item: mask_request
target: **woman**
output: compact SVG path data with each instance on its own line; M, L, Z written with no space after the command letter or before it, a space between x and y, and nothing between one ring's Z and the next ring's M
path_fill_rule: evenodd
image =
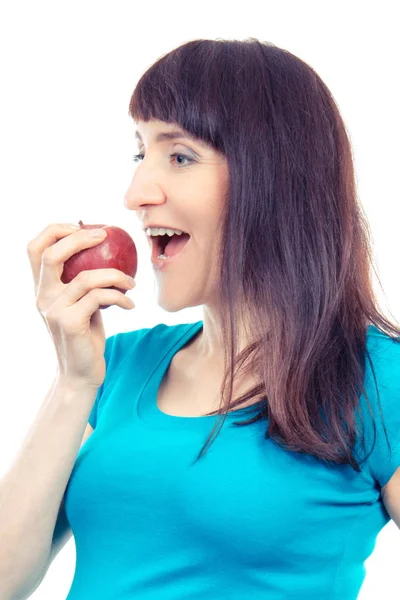
M400 458L400 330L380 312L371 279L371 252L368 225L357 198L351 148L346 129L331 93L312 68L288 51L250 37L247 41L198 39L182 45L163 56L143 74L131 98L129 111L137 126L137 166L124 200L127 208L136 212L149 238L161 306L170 313L202 304L204 318L196 323L140 329L107 337L104 353L99 305L113 302L128 309L128 298L104 287L123 283L122 273L88 272L61 288L58 278L63 260L89 243L88 232L71 233L54 227L31 243L30 254L37 280L41 268L49 282L38 286L38 305L58 347L59 373L46 404L69 408L52 417L62 438L63 452L52 458L44 456L44 441L32 436L38 456L26 464L42 472L43 489L34 506L41 516L42 559L25 558L40 583L50 563L74 531L78 563L68 599L186 599L355 600L365 577L364 562L373 550L378 533L390 519L383 491L393 489ZM10 482L23 480L22 456L5 483L10 508L17 495ZM34 509L25 509L25 523L39 536L39 525L33 523ZM73 463L88 416L84 445ZM9 589L17 589L17 578L9 578ZM400 497L391 508L397 519Z

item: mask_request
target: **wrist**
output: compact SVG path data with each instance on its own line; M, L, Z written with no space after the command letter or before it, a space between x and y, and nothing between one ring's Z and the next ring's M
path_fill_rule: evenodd
M86 380L85 380L64 375L58 372L54 380L54 387L55 387L67 393L83 393L91 395L96 395L100 385L97 385L90 383Z

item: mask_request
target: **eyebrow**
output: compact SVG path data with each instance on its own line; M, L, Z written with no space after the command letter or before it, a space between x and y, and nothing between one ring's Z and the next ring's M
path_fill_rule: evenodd
M158 142L180 138L184 138L196 143L202 147L206 149L210 147L207 143L201 140L197 139L193 136L190 135L181 130L174 130L169 132L163 132L156 135L155 141ZM140 139L138 140L143 141L140 134L137 130L135 133L135 139Z

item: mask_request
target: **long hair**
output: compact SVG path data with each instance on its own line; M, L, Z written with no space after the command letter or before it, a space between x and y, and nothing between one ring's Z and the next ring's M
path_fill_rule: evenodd
M361 470L351 451L358 433L355 418L361 391L367 399L364 383L366 353L376 378L366 343L367 328L372 324L400 343L400 329L388 321L380 309L373 288L371 269L376 273L372 258L370 229L357 196L351 144L345 125L331 92L312 68L293 54L270 43L251 38L243 41L195 39L160 57L141 77L130 99L129 114L135 122L154 119L176 124L227 157L229 171L229 189L223 214L221 247L216 250L219 261L219 303L227 309L221 312L225 369L221 392L221 408L211 414L221 415L195 461L204 456L213 434L219 425L218 433L228 411L253 398L262 397L260 412L254 418L234 425L243 426L264 418L269 419L265 435L288 450L312 455L328 462L351 465L357 472ZM250 316L246 321L246 333L253 342L238 354L238 328L234 326L244 299ZM233 380L239 372L255 374L258 384L233 402Z

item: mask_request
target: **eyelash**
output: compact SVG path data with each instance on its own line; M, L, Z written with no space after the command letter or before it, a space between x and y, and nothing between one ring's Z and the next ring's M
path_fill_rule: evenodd
M178 153L173 153L175 154L170 154L169 157L171 158L180 156L181 157L190 162L189 163L189 164L195 162L194 160L182 154ZM138 155L133 155L132 159L134 162L138 162L140 158L144 159L144 155L142 154L136 154ZM187 165L180 165L180 167L185 166L189 166Z

